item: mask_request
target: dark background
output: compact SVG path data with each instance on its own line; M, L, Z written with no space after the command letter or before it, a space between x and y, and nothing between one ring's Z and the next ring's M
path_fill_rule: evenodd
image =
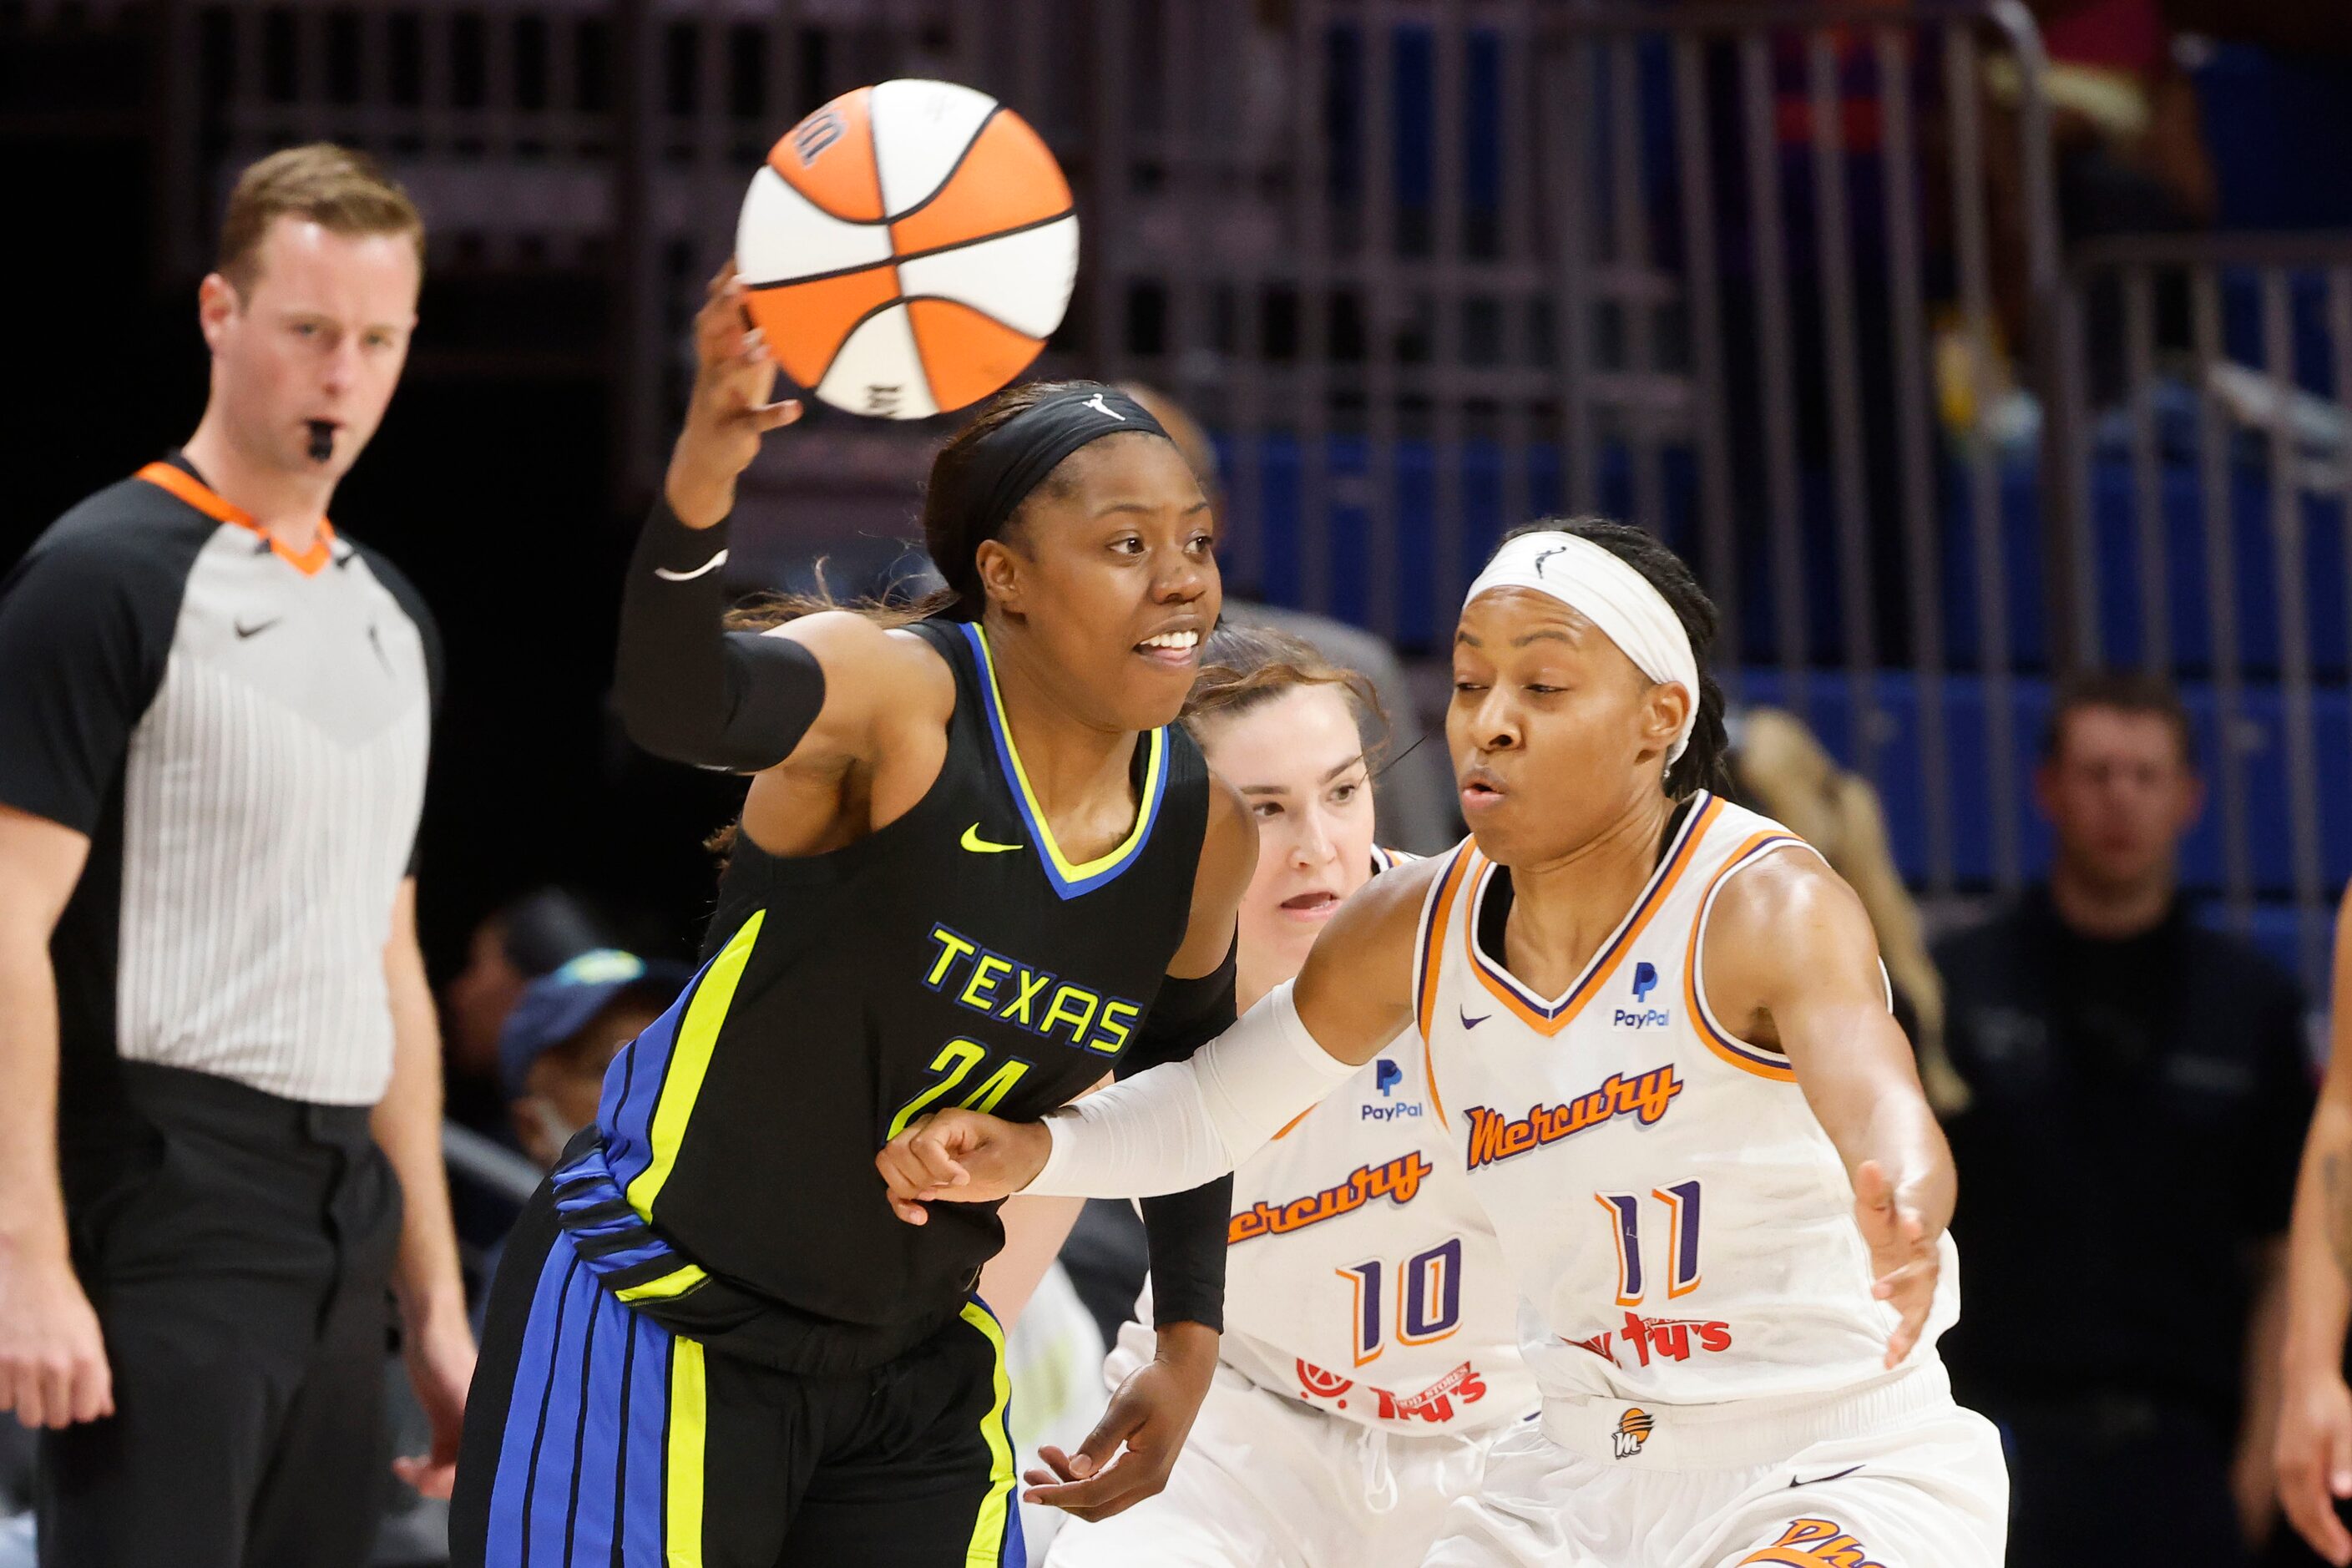
M598 280L575 274L521 280L448 274L427 272L413 358L381 431L337 495L336 527L383 550L412 577L438 618L450 674L437 724L424 831L419 921L436 981L457 965L472 923L509 896L551 880L578 889L601 906L628 941L688 953L709 906L710 869L698 840L730 816L741 786L655 764L628 749L605 714L619 577L641 498L615 499L605 368L611 310ZM0 189L16 225L0 256L16 385L5 424L11 480L0 518L0 563L12 563L51 520L83 496L153 458L191 433L205 402L207 360L195 320L195 276L159 281L152 263L151 58L142 40L70 32L0 37Z

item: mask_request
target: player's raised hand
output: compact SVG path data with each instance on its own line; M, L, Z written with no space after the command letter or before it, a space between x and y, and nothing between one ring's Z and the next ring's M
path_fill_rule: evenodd
M2338 1568L2352 1564L2352 1537L2337 1510L2338 1500L2352 1500L2352 1391L2341 1376L2289 1376L2283 1403L2275 1447L2279 1500L2290 1521L2315 1551Z
M1043 1167L1051 1148L1050 1133L1037 1122L1010 1122L979 1111L952 1109L918 1119L894 1138L875 1156L894 1211L908 1224L927 1223L926 1203L937 1200L973 1203L1005 1199L1027 1185Z
M1871 1252L1874 1279L1873 1296L1894 1305L1902 1316L1889 1340L1885 1363L1889 1369L1900 1364L1916 1345L1934 1300L1940 1267L1940 1252L1916 1208L1901 1202L1884 1169L1876 1161L1865 1161L1855 1172L1856 1223Z
M686 421L674 448L665 488L672 510L690 527L709 527L721 521L732 508L736 479L755 457L764 434L797 419L803 411L798 399L772 399L777 369L759 331L750 327L743 308L743 287L731 261L712 279L695 324L697 374Z

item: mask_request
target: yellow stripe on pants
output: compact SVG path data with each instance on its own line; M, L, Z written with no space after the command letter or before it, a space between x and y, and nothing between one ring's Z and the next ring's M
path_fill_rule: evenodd
M702 1568L708 1401L704 1346L698 1342L680 1335L674 1339L670 1378L665 1510L665 1558L667 1568Z
M993 1402L982 1426L992 1458L991 1484L982 1505L967 1552L967 1568L999 1568L1014 1479L1013 1450L1006 1418L1010 1399L1010 1386L1003 1334L1000 1326L987 1309L975 1301L964 1304L961 1315L989 1340L993 1353Z

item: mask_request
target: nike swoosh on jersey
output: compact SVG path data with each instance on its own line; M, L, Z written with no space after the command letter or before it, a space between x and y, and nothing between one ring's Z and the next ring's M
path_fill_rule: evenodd
M971 852L985 854L1014 852L1023 847L1020 844L1001 844L980 838L978 824L975 822L965 829L961 840L961 847Z
M283 617L275 617L247 627L243 622L234 622L234 628L240 640L249 638L278 625Z
M722 549L703 564L690 571L677 572L659 567L654 568L654 574L657 578L673 583L682 583L696 579L718 568L728 560L729 551Z
M1484 1015L1474 1018L1467 1014L1465 1009L1461 1009L1461 1024L1465 1028L1473 1028L1487 1020L1492 1015Z
M1789 1489L1838 1479L1855 1473L1865 1467L1858 1464L1846 1469L1823 1476L1807 1479L1791 1479Z

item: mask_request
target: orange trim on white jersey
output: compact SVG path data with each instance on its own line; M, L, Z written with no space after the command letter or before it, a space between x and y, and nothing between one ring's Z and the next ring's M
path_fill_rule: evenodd
M1444 947L1455 901L1475 851L1468 839L1454 850L1452 861L1436 884L1418 932L1420 949L1415 955L1416 1019L1423 1043L1424 1069L1433 1106L1442 1125L1449 1126L1437 1082L1430 1046L1434 1005Z
M1555 1002L1545 1003L1536 998L1478 945L1475 923L1494 870L1491 863L1483 864L1465 919L1472 923L1467 936L1473 968L1482 985L1526 1025L1546 1037L1556 1037L1605 985L1690 864L1697 847L1722 812L1722 801L1703 793L1686 820L1676 843L1662 859L1634 907L1566 994Z
M1692 929L1685 968L1685 1004L1700 1038L1717 1058L1744 1071L1777 1082L1796 1083L1796 1072L1783 1054L1766 1051L1736 1037L1716 1019L1706 1004L1701 972L1703 939L1714 900L1729 876L1766 855L1790 846L1811 848L1802 839L1786 832L1767 830L1753 834L1716 873L1703 894Z

